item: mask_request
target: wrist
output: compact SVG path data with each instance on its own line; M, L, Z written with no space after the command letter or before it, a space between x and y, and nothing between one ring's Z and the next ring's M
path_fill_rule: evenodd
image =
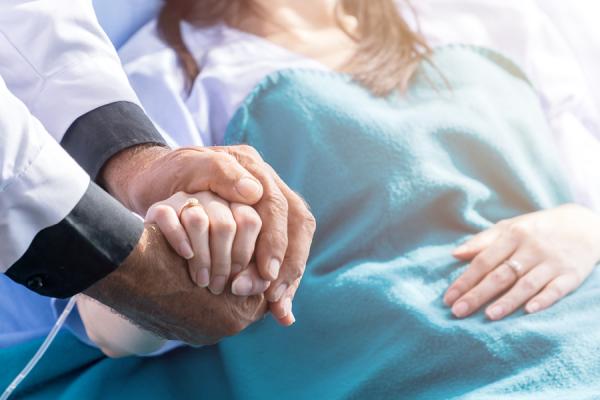
M130 316L131 308L135 309L134 301L138 294L135 290L136 285L142 278L140 271L143 269L143 256L147 249L152 227L145 226L140 237L138 242L134 248L118 267L118 268L83 292L90 297L118 311L124 315Z
M134 211L140 213L136 206L136 198L140 195L136 193L140 189L140 185L136 185L136 182L139 178L152 164L156 160L170 152L168 148L163 146L152 144L142 144L125 149L116 154L107 161L100 172L99 179L101 185L112 195L116 198L129 209Z

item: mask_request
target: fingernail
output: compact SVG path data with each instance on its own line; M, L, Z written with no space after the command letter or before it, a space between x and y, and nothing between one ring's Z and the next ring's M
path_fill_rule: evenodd
M286 298L283 303L284 317L290 314L292 306L291 300L290 298Z
M527 305L526 307L526 311L529 313L534 313L540 310L540 306L539 303L535 302L532 303Z
M453 306L452 308L452 312L456 317L460 318L466 315L469 309L469 307L467 303L463 301L461 301Z
M499 319L505 314L505 310L504 306L500 305L496 305L487 311L487 314L490 319L495 320Z
M253 285L252 280L246 276L242 276L236 279L235 279L232 285L232 294L239 296L248 296L252 290Z
M202 268L198 271L197 276L197 282L198 286L202 287L206 287L208 286L210 282L209 271L207 268Z
M257 198L260 194L262 189L260 184L254 179L248 177L244 177L238 181L235 187L239 194L245 198L249 198L253 199Z
M186 240L182 241L179 247L180 252L181 256L185 258L187 260L189 260L194 257L194 254L192 249L190 245Z
M276 302L279 301L284 294L288 287L288 285L284 283L283 283L274 291L273 296L271 300L272 302Z
M232 275L237 275L242 269L241 265L237 264L233 264L231 268L231 271Z
M226 276L218 275L213 278L209 286L209 290L215 295L219 295L224 291L225 285L227 281L227 277Z
M456 289L452 289L447 292L445 296L444 301L447 306L451 306L460 296L460 292Z
M268 268L268 272L272 280L273 280L277 279L279 272L281 264L279 260L278 260L274 258L269 262Z
M295 317L293 313L294 312L290 312L289 317L291 321L291 324L289 325L293 325L296 321Z
M454 251L455 254L462 253L464 253L468 251L469 249L469 247L465 245L460 245L462 246L457 247Z

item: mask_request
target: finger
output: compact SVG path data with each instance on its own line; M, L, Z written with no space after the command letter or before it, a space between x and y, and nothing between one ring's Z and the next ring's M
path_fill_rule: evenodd
M180 174L178 181L180 185L186 187L185 192L194 193L205 191L212 191L227 201L244 203L250 205L254 204L260 200L263 194L263 188L258 178L253 173L242 166L235 158L225 152L217 151L213 148L205 148L190 147L179 149L192 162L180 162L179 164L184 167ZM199 175L198 171L204 171Z
M528 313L534 313L546 309L576 289L581 283L580 277L573 273L561 275L553 280L536 296L528 302L525 308Z
M248 146L238 146L231 148L215 148L216 151L225 151L237 158L238 162L260 181L263 189L263 195L260 201L254 206L262 221L262 228L255 249L255 257L259 272L265 280L273 281L277 278L288 247L288 202L276 180L276 174L260 157L257 152Z
M224 290L229 278L231 271L231 257L232 247L236 232L236 224L230 209L228 203L215 196L213 196L204 206L210 221L210 227L209 231L210 239L211 269L211 273L209 289L213 294L221 294Z
M301 197L291 190L280 178L275 175L278 182L282 190L288 201L289 210L288 229L288 233L289 241L286 255L278 278L271 286L266 294L267 300L274 302L278 301L288 288L293 288L296 283L301 279L304 273L309 255L312 241L316 228L316 223L306 204ZM296 289L292 289L292 300Z
M232 284L232 293L237 296L250 296L263 293L267 290L271 283L270 281L266 281L261 278L255 264L250 264L249 266L237 275Z
M159 228L173 249L182 257L189 260L194 256L193 250L186 232L180 221L176 212L171 206L163 203L158 203L152 206L151 206L146 215L146 222L157 224Z
M452 313L459 318L463 318L475 312L483 305L513 285L517 279L516 273L507 264L502 264L497 268L490 272L482 281L460 298L456 302L452 307Z
M256 205L256 209L259 214L262 221L262 229L258 238L255 249L255 256L259 272L264 279L272 281L276 279L279 275L282 262L285 257L288 244L288 204L286 199L274 182L273 178L269 177L267 183L263 183L265 193L261 201Z
M470 260L486 248L490 246L493 242L497 240L501 232L497 225L475 235L458 247L453 252L453 256L462 260Z
M475 257L468 267L455 282L450 285L444 297L445 304L452 307L456 300L473 288L491 271L497 267L511 256L515 250L518 242L509 234L502 234L495 242L480 253Z
M209 218L207 214L201 206L186 208L181 214L181 220L190 239L194 253L194 257L188 262L191 279L200 287L208 287L210 280L211 258L209 243Z
M197 193L205 191L212 191L228 201L244 203L250 205L257 203L263 195L263 189L259 181L233 157L225 152L203 147L187 147L169 151L156 159L140 173L141 177L133 182L132 192L145 194L132 199L131 207L143 213L154 203L170 196L176 192L183 191L189 193ZM153 182L159 182L161 185L154 185L149 189Z
M254 253L256 241L260 232L262 226L262 222L259 215L252 207L238 203L232 203L230 206L233 217L237 226L235 238L233 243L231 256L232 270L232 274L237 274L247 267Z
M499 320L510 314L522 306L525 302L533 297L556 276L556 270L551 265L542 263L532 269L520 279L517 282L506 294L496 301L486 309L486 314L490 320Z
M292 325L296 321L295 317L293 313L293 307L292 302L299 284L300 280L298 280L292 284L292 285L282 297L279 301L270 303L269 308L273 316L281 325L286 327Z

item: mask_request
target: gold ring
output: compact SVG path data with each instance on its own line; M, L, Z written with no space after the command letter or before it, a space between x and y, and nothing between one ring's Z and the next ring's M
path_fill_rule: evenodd
M190 198L186 200L186 201L180 209L178 217L181 218L181 216L186 209L194 207L201 206L199 201L195 198Z

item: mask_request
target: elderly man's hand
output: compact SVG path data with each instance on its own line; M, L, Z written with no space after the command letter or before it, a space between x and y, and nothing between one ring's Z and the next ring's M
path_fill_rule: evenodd
M280 323L286 326L293 324L295 320L292 311L292 301L304 272L316 226L315 220L304 201L284 183L270 166L264 162L256 150L249 146L228 146L224 147L212 147L210 150L231 155L254 176L258 178L263 186L264 194L255 207L263 222L263 227L256 246L256 258L258 267L262 277L267 280L275 279L266 292L266 297L270 304L270 311ZM279 275L275 272L279 268Z
M292 191L262 159L254 149L248 146L234 146L205 148L193 147L174 150L160 147L142 146L123 151L108 161L102 173L103 183L111 193L129 208L143 216L152 203L163 200L180 191L190 193L210 190L226 200L254 206L262 219L262 230L257 242L255 256L259 273L262 278L272 282L265 296L271 303L271 312L284 325L290 325L294 320L291 303L304 271L315 229L315 220L302 199ZM243 273L238 279L244 278Z
M168 339L180 340L195 345L203 345L212 344L227 336L235 335L263 316L267 308L264 296L260 295L245 297L234 296L228 292L216 297L204 288L200 288L191 281L187 268L187 262L174 253L158 229L152 225L148 225L137 247L119 268L87 290L86 294L111 307L143 328Z

